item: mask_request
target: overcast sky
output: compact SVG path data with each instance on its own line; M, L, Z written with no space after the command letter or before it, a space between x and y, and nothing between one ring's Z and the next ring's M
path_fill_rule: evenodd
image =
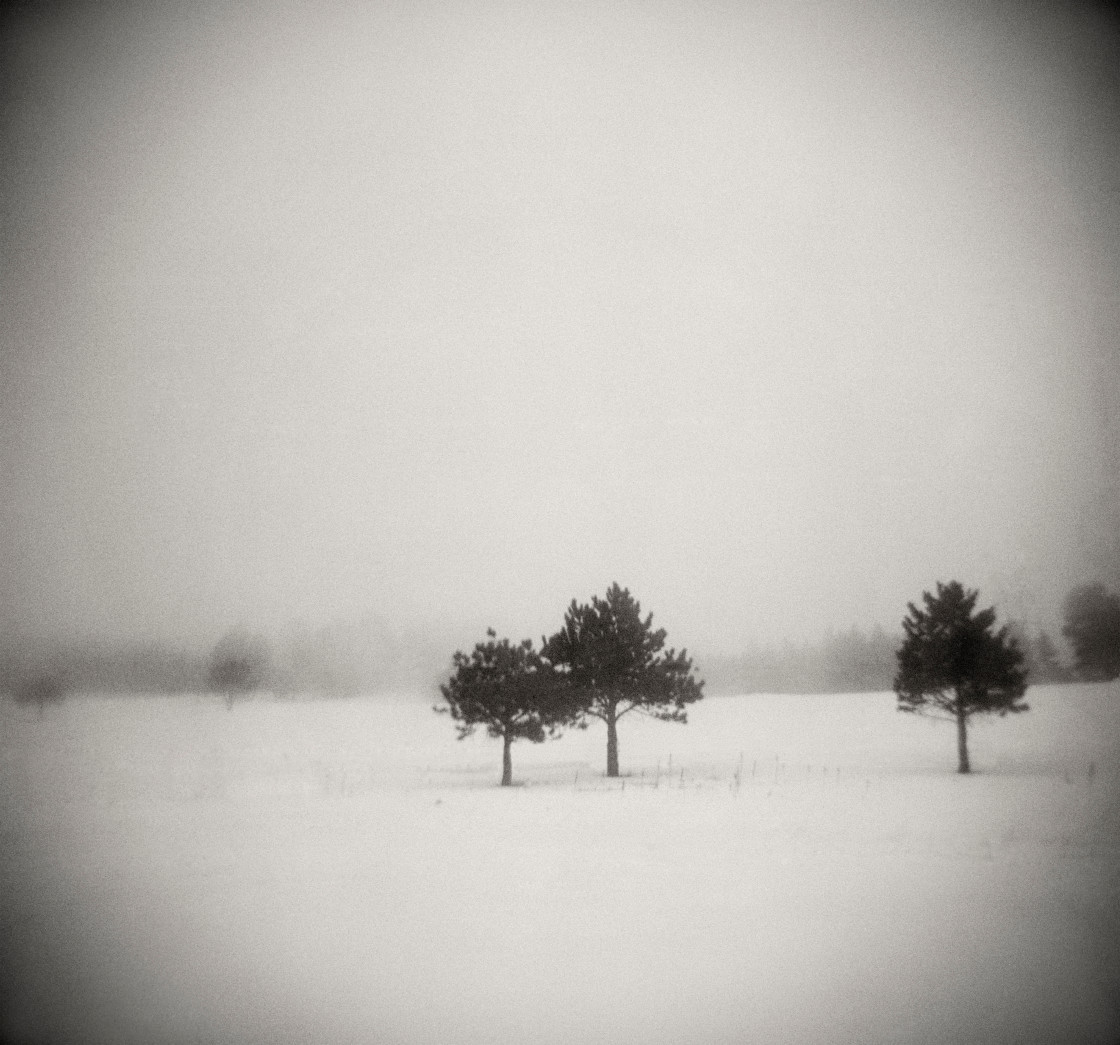
M0 289L0 628L95 635L212 636L235 621L265 627L378 613L407 622L492 623L515 638L556 628L568 601L627 585L678 645L715 652L853 625L897 627L907 603L938 580L959 579L1008 611L1051 625L1071 584L1120 579L1120 35L1091 11L1017 4L596 2L30 4L3 25L3 256Z

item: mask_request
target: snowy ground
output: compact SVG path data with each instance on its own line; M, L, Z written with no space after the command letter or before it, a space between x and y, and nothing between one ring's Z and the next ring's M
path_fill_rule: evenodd
M972 729L973 777L956 776L953 727L897 714L892 695L708 698L693 710L688 727L626 718L620 733L624 780L604 780L605 734L596 727L542 746L514 745L515 788L497 789L501 746L483 737L456 743L451 723L420 701L247 702L230 710L213 698L76 698L43 714L6 703L0 709L0 958L5 998L0 1037L20 1041L111 1042L646 1043L1116 1043L1120 1038L1120 686L1032 689L1032 712Z

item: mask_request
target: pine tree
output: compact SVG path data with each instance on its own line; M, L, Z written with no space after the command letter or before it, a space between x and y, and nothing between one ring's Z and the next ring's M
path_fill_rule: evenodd
M565 616L563 629L544 642L544 656L562 672L585 716L600 718L607 725L607 777L619 776L617 722L632 711L667 721L686 723L686 706L702 698L703 682L692 676L693 665L686 651L665 650L665 629L652 630L652 613L643 620L639 603L615 582L602 599L594 595L590 604L578 604L573 600Z
M457 651L453 657L454 671L448 682L439 687L448 705L433 708L438 713L448 713L457 722L458 740L471 735L478 726L484 726L489 736L503 740L503 771L501 784L508 787L512 782L511 744L520 738L539 743L556 734L560 727L573 719L575 710L566 687L561 685L553 668L534 648L529 638L514 646L505 638L498 641L494 629L487 629L488 641L478 643L470 655Z
M936 596L923 592L924 611L910 602L908 616L901 622L906 636L898 652L898 671L894 684L899 710L949 718L957 722L959 773L970 772L967 744L967 719L978 713L1006 714L1027 711L1028 706L1020 701L1026 690L1026 672L1022 669L1023 654L1006 627L994 633L995 611L991 608L973 613L979 592L966 590L955 580L947 585L938 583Z

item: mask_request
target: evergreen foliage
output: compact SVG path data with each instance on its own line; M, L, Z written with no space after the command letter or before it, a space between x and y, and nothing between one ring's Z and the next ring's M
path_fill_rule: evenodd
M515 645L505 638L498 641L494 629L487 629L488 641L477 643L470 655L457 651L454 655L452 676L439 688L448 705L434 707L435 712L450 714L457 724L458 738L463 739L480 726L485 727L489 736L503 740L503 787L512 784L511 744L520 738L539 743L556 734L561 726L570 722L577 712L567 688L560 685L552 665L533 648L532 640L526 639Z
M666 721L687 722L686 706L702 698L703 682L692 676L693 667L686 650L665 649L666 631L652 628L652 613L642 620L640 604L624 589L614 582L602 599L594 595L590 604L579 604L573 600L566 614L563 629L544 642L544 654L563 674L567 685L572 689L584 716L600 717L608 728L607 776L618 777L617 721L633 710Z
M1065 602L1065 623L1061 631L1073 648L1076 667L1080 676L1090 681L1106 681L1120 677L1120 597L1107 591L1100 583L1073 588Z
M956 580L946 585L938 582L936 596L923 592L924 610L910 603L908 616L902 620L905 637L898 653L898 671L894 684L899 710L955 719L958 729L959 773L970 772L967 744L967 718L980 713L1006 714L1027 711L1028 706L1020 701L1026 690L1027 672L1022 668L1023 654L1006 626L993 633L996 613L993 607L973 613L979 592L966 590Z

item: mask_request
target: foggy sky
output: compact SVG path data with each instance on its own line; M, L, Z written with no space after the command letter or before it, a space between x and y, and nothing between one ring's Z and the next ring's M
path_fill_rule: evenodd
M1007 611L1050 626L1073 583L1120 583L1120 109L1120 37L1089 8L913 3L327 3L29 5L3 25L3 258L0 276L0 628L88 635L212 635L235 621L267 626L376 613L404 621L492 624L516 638L555 629L569 600L627 585L678 645L715 652L852 625L896 627L909 601L940 579L958 578Z

